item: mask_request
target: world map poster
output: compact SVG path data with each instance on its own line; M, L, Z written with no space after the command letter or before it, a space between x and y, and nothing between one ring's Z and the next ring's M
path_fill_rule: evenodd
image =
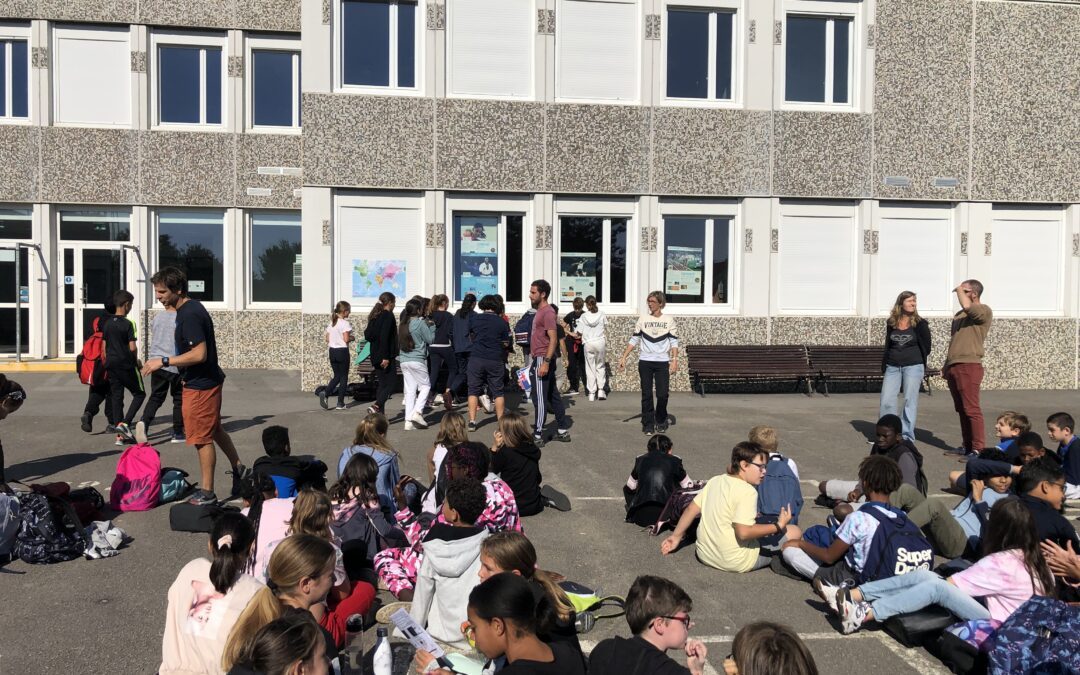
M406 287L406 262L402 260L371 260L353 259L352 264L352 298L363 298L376 297L385 292L391 292L398 296L404 295Z

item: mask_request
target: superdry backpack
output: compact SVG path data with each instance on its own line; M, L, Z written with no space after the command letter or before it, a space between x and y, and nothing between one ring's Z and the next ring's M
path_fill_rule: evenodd
M993 675L1011 673L1034 673L1050 675L1075 675L1080 672L1080 609L1057 600L1041 596L1033 596L1010 615L982 646L982 651L989 655L989 672Z
M516 345L524 346L528 347L531 342L531 335L533 323L536 313L534 310L529 310L521 317L517 321L514 326L514 341Z
M19 494L20 512L20 528L16 538L14 553L23 561L30 564L48 564L66 561L81 557L90 543L71 503L65 499L35 492Z
M161 465L159 453L152 446L145 444L137 444L125 450L118 461L117 470L110 494L110 505L115 509L122 511L141 511L153 509L159 502L161 494Z
M104 345L103 334L100 329L100 317L93 319L92 328L92 333L85 341L81 352L76 358L76 368L80 381L84 384L93 386L103 383L106 377L106 372L104 366Z
M934 555L932 547L922 534L921 530L911 521L903 511L878 502L867 502L858 512L869 515L879 521L879 526L872 537L863 568L859 574L859 584L920 570L932 570ZM891 517L882 512L883 508L888 510L896 517Z

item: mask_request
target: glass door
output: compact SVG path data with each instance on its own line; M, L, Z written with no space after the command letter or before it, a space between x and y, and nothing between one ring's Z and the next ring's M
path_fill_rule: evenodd
M125 251L119 247L84 245L63 245L62 250L62 277L63 286L60 322L63 328L61 347L62 355L73 356L81 351L84 341L91 333L94 319L105 315L105 304L110 303L114 292L127 287L127 269Z
M32 259L27 248L18 246L13 243L0 243L0 356L14 356L16 351L16 322L16 315L19 305L18 301L21 294L21 354L30 353L30 307L29 282L30 276L29 265ZM19 279L16 279L16 267L18 267ZM16 261L17 255L19 260L17 266Z

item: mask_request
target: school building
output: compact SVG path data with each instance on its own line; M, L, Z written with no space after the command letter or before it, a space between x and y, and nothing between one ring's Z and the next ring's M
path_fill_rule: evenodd
M187 269L191 293L212 311L224 367L301 370L300 386L310 388L329 375L323 332L335 300L350 300L359 326L377 295L502 293L512 316L526 309L529 281L546 277L564 311L573 297L594 294L609 317L609 360L615 362L650 289L665 289L684 344L881 344L885 318L900 290L914 290L935 335L934 365L942 360L958 281L978 277L995 314L986 358L988 388L1077 388L1080 371L1080 3L1075 0L302 0L1 0L0 10L0 359L52 363L73 359L107 296L122 286L136 294L135 316L144 329L154 308L149 275L168 263ZM631 369L614 386L634 389L638 379ZM674 386L688 389L685 358Z

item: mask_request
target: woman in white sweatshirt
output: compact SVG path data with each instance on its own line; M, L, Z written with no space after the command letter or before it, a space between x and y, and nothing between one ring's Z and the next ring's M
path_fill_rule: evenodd
M589 401L606 399L606 370L605 365L606 343L605 330L606 318L603 312L599 311L596 298L590 295L585 300L586 310L577 321L577 330L581 340L585 357L586 385Z

